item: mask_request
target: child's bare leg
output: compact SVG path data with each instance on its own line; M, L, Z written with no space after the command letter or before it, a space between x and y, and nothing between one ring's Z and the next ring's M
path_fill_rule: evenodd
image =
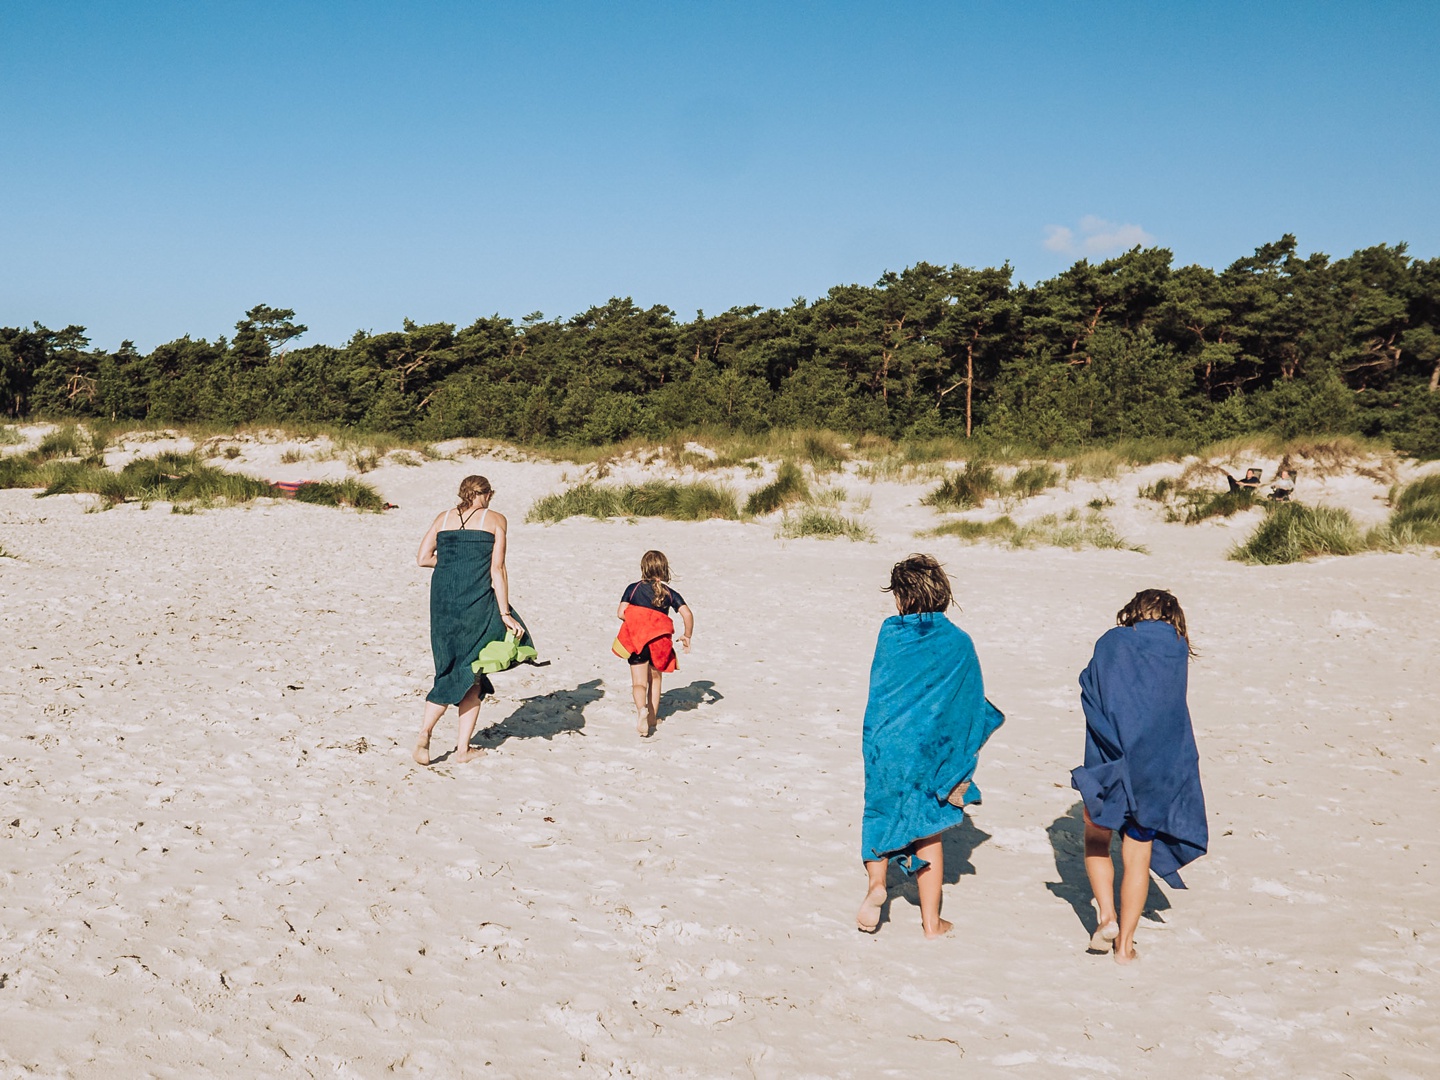
M652 665L649 669L649 681L648 712L649 725L653 727L658 725L660 701L662 694L662 681L663 673Z
M1107 951L1114 936L1114 925L1116 921L1114 890L1114 868L1111 855L1112 831L1095 825L1086 811L1082 810L1084 818L1085 867L1097 908L1097 928L1091 940L1090 949L1097 951Z
M457 707L459 711L459 724L454 761L463 763L485 755L487 751L483 748L472 748L469 744L477 722L481 701L478 687L472 686L467 692Z
M649 712L649 675L651 664L631 664L630 671L632 678L632 694L637 714L637 732L643 737L649 737L651 727Z
M931 939L940 937L952 930L952 924L940 917L943 880L943 847L940 836L936 835L916 844L914 855L930 864L916 874L923 928L926 937Z
M1149 890L1149 873L1153 841L1138 841L1127 835L1122 835L1121 851L1123 871L1120 893L1119 934L1115 942L1114 959L1120 963L1128 963L1135 958L1134 937Z
M413 753L414 760L420 765L430 765L429 748L430 737L434 727L444 713L446 706L442 704L437 704L427 701L425 704L422 722Z
M857 929L872 934L878 927L882 908L888 897L886 882L888 867L887 859L864 862L867 875L867 893L857 915Z

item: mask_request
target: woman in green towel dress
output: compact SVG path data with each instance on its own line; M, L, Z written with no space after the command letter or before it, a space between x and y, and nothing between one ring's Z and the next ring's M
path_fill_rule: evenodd
M459 725L454 762L465 762L483 755L486 750L469 746L483 698L495 690L486 675L473 672L471 665L484 645L504 639L508 630L521 639L528 633L523 623L511 612L505 559L507 522L504 516L488 509L494 491L485 476L467 476L460 485L457 506L437 516L422 540L417 556L417 565L434 569L430 592L431 640L436 672L435 683L426 698L423 720L413 755L420 765L430 765L429 743L432 730L450 704L458 707Z

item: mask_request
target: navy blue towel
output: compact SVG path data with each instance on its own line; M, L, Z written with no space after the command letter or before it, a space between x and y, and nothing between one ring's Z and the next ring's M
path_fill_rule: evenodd
M1120 829L1128 822L1157 832L1151 859L1152 870L1174 888L1185 888L1177 870L1207 852L1208 830L1195 741L1187 701L1188 646L1169 623L1150 619L1129 627L1114 627L1097 641L1092 660L1079 678L1086 722L1085 765L1072 771L1072 786L1079 791L1092 822L1106 829Z

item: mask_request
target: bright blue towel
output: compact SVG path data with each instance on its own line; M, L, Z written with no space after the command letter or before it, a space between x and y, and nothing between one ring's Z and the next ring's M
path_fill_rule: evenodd
M1005 717L986 700L980 667L971 639L941 612L887 618L881 628L872 665L863 733L865 804L862 826L862 858L867 861L896 857L907 874L923 868L926 862L906 856L907 847L962 822L965 812L947 801L949 793L962 781L972 780L981 747ZM967 804L980 801L980 789L972 783L964 799Z
M1174 888L1185 888L1177 870L1207 852L1208 830L1196 746L1186 699L1188 647L1169 623L1149 619L1130 627L1114 627L1097 641L1092 661L1079 676L1087 725L1084 766L1072 771L1072 786L1080 792L1091 821L1105 829L1120 829L1128 822L1158 832L1152 851L1151 869Z

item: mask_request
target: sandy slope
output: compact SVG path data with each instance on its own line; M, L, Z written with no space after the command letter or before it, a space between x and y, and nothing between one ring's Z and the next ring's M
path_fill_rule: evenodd
M84 514L84 500L0 491L0 543L22 558L0 561L0 1065L6 1075L641 1076L1007 1076L1433 1076L1440 1068L1440 909L1432 883L1440 857L1435 638L1440 637L1440 562L1430 555L1372 555L1278 568L1245 568L1222 557L1245 524L1181 528L1124 498L1144 476L1108 482L1118 526L1152 552L1015 551L912 538L932 520L916 486L845 484L870 496L877 544L777 541L771 524L520 523L532 498L561 484L559 465L457 461L370 474L399 509L378 517L285 503L175 517L160 506ZM898 890L878 936L857 935L860 711L888 565L913 549L932 549L947 562L993 698L1009 716L981 763L987 802L947 843L949 941L923 942L913 894ZM1187 893L1154 888L1134 970L1085 954L1088 910L1070 768L1079 762L1082 726L1075 676L1123 600L1151 584L1173 588L1186 606L1199 650L1190 692L1211 813L1212 853L1186 873ZM501 696L481 713L492 755L475 765L416 768L407 756L428 679L427 574L412 565L419 534L470 470L489 474L512 521L512 588L551 666L496 678ZM646 546L666 549L699 620L695 650L667 685L668 719L649 743L633 736L624 666L608 654L616 600ZM274 478L319 474L316 464L279 465L271 447L240 462Z

